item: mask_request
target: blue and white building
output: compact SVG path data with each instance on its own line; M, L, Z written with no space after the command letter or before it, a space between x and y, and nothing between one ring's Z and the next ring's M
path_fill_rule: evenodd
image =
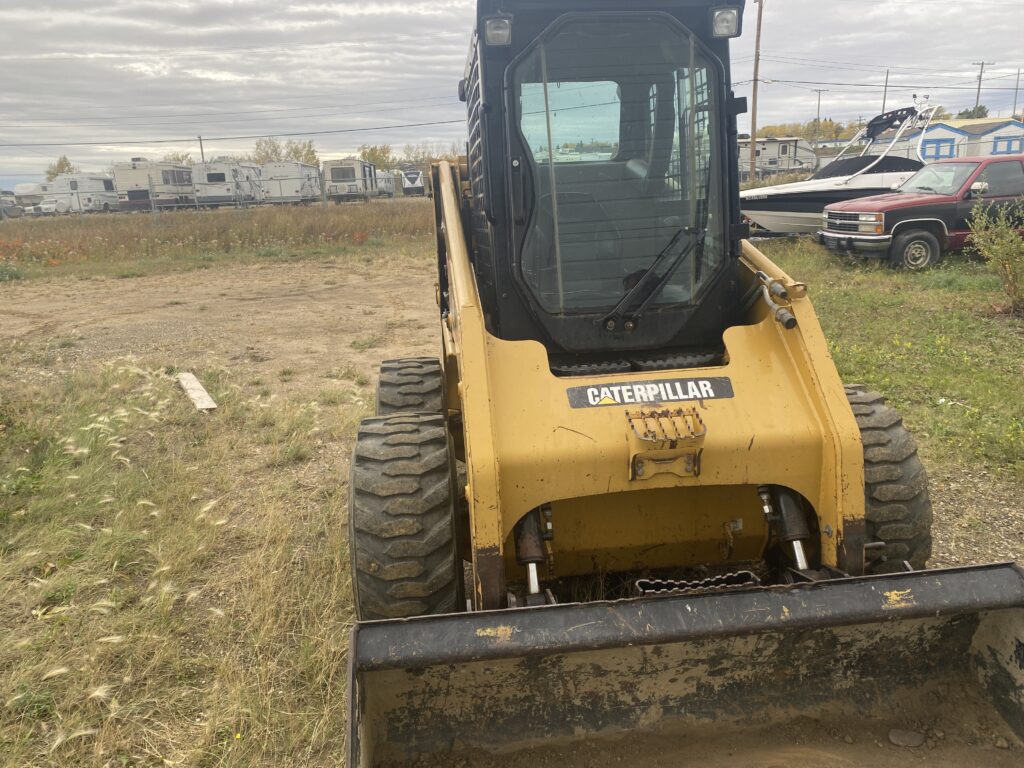
M919 140L921 140L921 152L925 161L959 157L983 157L1024 153L1024 121L1007 118L989 118L973 120L948 120L934 123L926 129L922 141L920 130L902 137L893 149L893 154L915 158Z

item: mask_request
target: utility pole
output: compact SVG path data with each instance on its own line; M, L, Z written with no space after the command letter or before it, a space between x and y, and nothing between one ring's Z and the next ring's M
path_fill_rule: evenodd
M982 85L982 80L985 66L991 66L995 64L994 62L988 62L983 61L979 62L972 62L972 65L976 66L980 66L980 69L978 77L978 83L975 107L975 113L980 105L980 97Z
M1013 109L1011 114L1011 118L1016 117L1017 113L1017 108L1020 83L1021 68L1018 68L1015 89L1014 104Z
M821 93L827 92L827 89L813 89L817 94L817 115L815 123L814 137L814 141L813 141L815 153L817 156L820 131Z
M886 110L887 98L887 94L889 78L890 70L886 69L885 82L883 96L882 110L880 111L884 114Z
M199 135L198 138L201 155L201 162L205 163L205 157L203 145L203 141L201 135Z
M756 175L757 129L757 107L759 76L760 48L763 10L766 0L754 0L758 6L755 41L751 113L751 119L749 180L753 180Z

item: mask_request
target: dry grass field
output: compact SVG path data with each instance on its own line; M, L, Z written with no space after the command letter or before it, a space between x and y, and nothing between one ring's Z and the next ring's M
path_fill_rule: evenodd
M204 212L13 222L0 224L0 766L338 766L343 765L346 643L352 617L345 525L346 474L354 424L373 409L375 366L385 356L436 353L430 202L421 200L330 208ZM1018 391L1024 368L1024 324L1001 313L999 284L982 267L961 258L925 275L906 275L832 256L810 243L777 241L766 246L792 274L808 281L844 378L887 391L917 432L932 477L937 519L935 563L941 565L1024 557L1024 406ZM195 371L220 406L210 414L197 413L172 378L181 370Z

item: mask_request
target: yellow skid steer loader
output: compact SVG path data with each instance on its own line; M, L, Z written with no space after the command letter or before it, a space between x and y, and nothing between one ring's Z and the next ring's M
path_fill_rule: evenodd
M716 738L759 755L848 729L870 736L864 744L827 736L815 759L780 758L776 765L887 765L874 740L932 738L934 765L1021 765L1024 733L1024 573L1013 563L928 571L932 515L925 472L899 415L875 392L842 385L804 286L749 244L739 208L736 118L746 106L730 92L729 40L739 35L744 3L697 0L478 0L476 28L460 93L468 108L468 157L432 168L442 356L382 363L375 416L360 425L350 479L350 537L357 618L351 639L349 765L537 765L537 755L577 764L696 765L754 765L747 757L714 764L701 749Z

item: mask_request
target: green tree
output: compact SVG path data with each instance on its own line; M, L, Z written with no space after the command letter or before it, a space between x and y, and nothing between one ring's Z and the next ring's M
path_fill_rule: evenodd
M250 161L261 164L281 161L285 159L284 152L284 145L278 139L271 137L261 138L256 140L253 150L246 158Z
M393 152L391 145L386 144L378 145L369 145L365 144L359 147L359 157L366 161L374 164L378 169L387 171L395 169L399 163L398 159Z
M953 116L951 112L943 107L939 106L934 113L932 119L935 122L947 120L952 118Z
M73 164L66 155L62 155L53 163L48 166L46 172L46 177L47 181L54 181L59 174L76 173L80 170Z
M989 116L989 111L986 105L978 105L977 107L963 110L957 113L957 119L974 119L985 118Z
M311 165L319 165L319 158L318 153L312 140L301 141L297 141L289 139L285 144L283 148L283 159L296 161Z
M163 160L167 162L175 163L180 165L193 166L195 163L190 153L184 152L171 152L164 155Z

